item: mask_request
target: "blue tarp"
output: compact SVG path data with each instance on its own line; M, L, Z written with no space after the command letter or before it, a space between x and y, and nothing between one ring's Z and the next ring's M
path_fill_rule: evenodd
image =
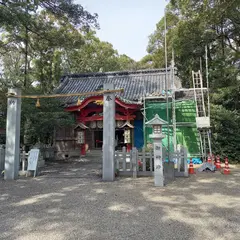
M201 159L197 158L192 158L193 165L194 164L202 164L203 163ZM187 160L188 164L190 164L190 159Z
M201 160L198 158L192 158L193 165L194 164L202 164L203 163L202 160ZM174 160L171 161L174 162L176 165L177 161L175 158ZM187 163L190 164L190 159L187 159ZM168 159L166 159L165 162L168 162Z
M143 120L134 120L134 145L137 149L141 149L143 147L144 143L143 125Z

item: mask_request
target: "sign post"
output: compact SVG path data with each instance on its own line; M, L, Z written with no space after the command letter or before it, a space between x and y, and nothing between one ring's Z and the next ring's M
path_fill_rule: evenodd
M20 158L20 129L21 107L21 100L22 99L14 97L17 95L21 95L21 91L18 89L13 89L15 88L7 90L9 95L10 93L10 97L8 99L7 114L6 135L6 139L5 160L5 166L4 179L7 180L14 180L18 177Z
M105 93L104 96L103 117L103 154L102 175L102 179L105 181L114 181L115 177L115 94L113 93ZM114 90L114 85L112 84L104 84L104 90Z

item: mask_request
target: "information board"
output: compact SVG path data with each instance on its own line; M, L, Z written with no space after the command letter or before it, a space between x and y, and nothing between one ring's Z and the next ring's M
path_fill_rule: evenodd
M35 172L34 176L36 174L38 162L39 157L39 153L40 153L39 149L33 149L29 151L28 162L28 166L27 171L35 171Z

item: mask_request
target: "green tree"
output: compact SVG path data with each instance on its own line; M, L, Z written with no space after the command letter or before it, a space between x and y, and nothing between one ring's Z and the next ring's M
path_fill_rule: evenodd
M24 93L30 94L35 92L44 93L51 91L62 73L62 49L79 47L80 41L82 45L82 36L79 32L88 31L92 27L98 27L96 14L93 15L84 10L82 6L73 2L68 0L50 1L42 1L0 1L0 18L1 36L0 41L1 63L3 63L4 71L1 77L2 88L0 97L2 102L6 102L5 94L8 86L15 86L22 87ZM62 121L69 119L70 114L63 112L59 101L54 101L46 102L45 107L48 111L41 109L36 109L34 105L24 100L22 106L22 118L23 130L22 135L28 135L32 142L36 141L36 135L44 142L51 135L53 130L53 126L57 126L63 123L68 125L70 121ZM36 87L31 86L33 82L38 82L40 86ZM1 119L0 124L5 124L5 118ZM38 15L40 6L44 10ZM4 103L0 105L1 108L5 111Z
M92 18L85 12L81 14L79 8L79 18L76 17L76 5L72 10L67 8L65 13L62 11L57 11L53 8L49 8L49 5L40 5L45 8L41 12L37 11L39 4L46 4L41 1L35 5L18 4L14 5L9 2L5 5L0 7L0 11L10 14L14 19L0 19L4 31L1 37L1 41L2 45L0 46L1 58L4 69L2 80L4 84L3 97L6 92L8 86L17 86L22 88L24 94L50 94L58 84L61 76L66 73L110 71L129 70L138 68L135 61L125 55L119 55L110 43L101 41L95 36L95 32L90 29L91 26L97 27L96 16ZM41 100L41 108L36 108L34 101L24 99L22 103L22 141L26 140L29 142L34 143L40 139L43 142L51 141L50 137L53 132L54 126L58 126L62 124L72 124L72 120L69 114L63 111L59 101L52 101ZM73 1L54 1L54 5L58 2L67 2L71 3ZM56 6L60 9L60 4ZM6 101L6 97L1 100ZM12 21L16 18L16 22Z
M28 145L32 145L39 142L46 144L52 144L53 142L54 129L59 127L66 126L72 126L75 122L74 116L70 113L63 111L60 100L58 99L39 99L40 103L40 107L36 107L36 100L30 99L22 99L21 125L21 142ZM26 93L30 94L38 94L42 92L36 89L38 88L33 88ZM22 93L25 94L25 92Z
M8 36L8 41L2 41L0 38L0 49L9 52L9 44L12 48L12 45L18 45L18 50L22 53L24 53L24 79L23 83L24 87L27 87L29 78L28 72L30 64L29 63L29 45L31 40L29 38L29 34L33 34L38 35L42 40L45 36L41 34L46 31L39 22L39 18L37 12L40 8L45 9L45 12L49 13L49 15L55 16L63 25L65 22L70 25L76 29L88 31L92 27L98 27L97 18L97 14L92 15L88 12L80 5L68 0L44 1L40 0L28 1L0 1L0 27L5 31L11 33L11 36ZM66 41L69 39L63 39ZM57 40L55 38L55 43ZM43 25L46 27L46 24Z
M240 83L239 74L240 38L239 40L240 17L239 11L240 5L240 1L218 1L208 0L204 1L196 0L172 0L167 8L167 25L168 29L167 34L168 60L172 60L170 55L173 47L175 54L175 60L179 75L183 82L184 87L192 87L191 71L200 69L200 64L202 61L203 69L203 76L206 76L204 63L205 51L205 46L207 46L208 52L211 105L211 115L213 130L213 135L214 151L229 156L233 159L240 154L239 143L239 118L240 114L239 107L239 99L240 95L239 88ZM148 52L152 59L152 63L154 67L163 67L165 63L164 60L164 19L161 19L157 25L156 31L150 37L149 41Z

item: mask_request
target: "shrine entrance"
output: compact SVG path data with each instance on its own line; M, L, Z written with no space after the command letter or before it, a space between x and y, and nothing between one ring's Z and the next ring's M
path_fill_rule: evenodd
M115 142L116 140L115 145L115 150L122 150L122 146L123 147L126 145L124 139L125 141L124 134L124 130L122 129L116 129L115 134Z
M114 90L114 85L109 83L110 84L104 84L104 90L96 92L82 93L46 95L30 95L22 96L20 89L9 89L7 97L8 97L7 126L6 153L5 159L4 180L12 180L17 178L19 173L20 153L20 148L21 104L21 98L28 98L37 99L36 107L40 107L40 98L54 98L74 96L78 96L77 106L77 112L81 112L79 108L80 102L80 96L99 94L104 95L104 105L101 112L99 109L91 109L85 116L75 114L78 123L74 131L77 136L76 143L82 145L82 150L86 151L86 129L90 128L86 124L87 121L97 121L102 120L102 125L104 137L104 141L102 163L102 179L105 181L114 181L115 176L114 171L114 144L115 122L114 116L116 112L116 108L115 93L124 91L122 89L118 90ZM27 171L31 170L37 173L39 155L34 160L34 167L27 169ZM86 107L88 103L85 102L85 104L82 108ZM97 110L98 116L94 116ZM87 115L91 113L91 117ZM103 117L103 112L104 114L104 120Z
M97 130L93 131L94 137L94 148L97 149L102 149L103 143L103 130L99 129L101 130Z
M88 150L101 150L103 147L103 96L92 96L85 99L77 106L68 107L66 110L74 113L76 118L77 124L80 128L80 132L81 138L78 142L81 146L81 155L84 156L86 155ZM121 150L124 145L129 152L133 145L133 137L134 121L136 117L136 112L140 112L140 106L136 104L129 104L124 102L117 98L115 100L116 107L115 108L115 137L114 142L115 150Z

